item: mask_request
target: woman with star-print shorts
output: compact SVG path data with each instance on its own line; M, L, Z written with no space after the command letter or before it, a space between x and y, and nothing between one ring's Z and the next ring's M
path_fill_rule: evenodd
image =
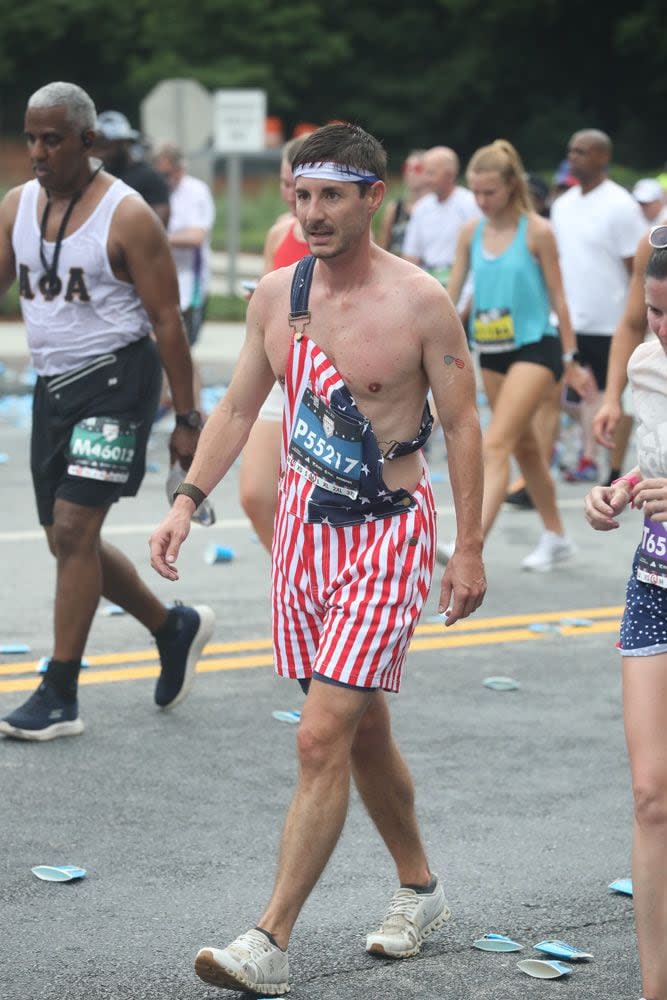
M640 537L626 591L626 601L618 645L623 657L623 697L625 730L633 782L634 808L633 860L632 869L633 895L644 999L663 1000L667 997L667 951L663 945L667 937L667 226L654 229L649 238L655 248L645 272L645 297L649 328L656 336L637 347L628 364L628 376L632 391L636 422L637 466L608 486L595 486L586 498L586 517L595 530L608 531L619 527L618 515L632 507L644 520L634 519L634 529Z

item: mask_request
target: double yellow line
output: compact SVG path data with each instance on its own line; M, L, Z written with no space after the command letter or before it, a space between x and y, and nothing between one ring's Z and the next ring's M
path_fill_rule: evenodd
M410 652L551 639L558 635L565 637L617 632L622 606L614 606L497 617L468 619L446 630L440 622L418 625L410 647ZM159 674L157 650L153 649L89 656L90 669L82 671L80 679L82 686L155 678ZM273 665L272 643L269 638L222 643L212 643L206 646L197 667L199 673L246 669ZM0 666L0 677L10 678L0 681L0 693L31 691L35 685L35 673L39 661L16 660ZM557 630L536 631L530 625L555 625ZM569 620L588 619L592 624L580 625L561 624Z

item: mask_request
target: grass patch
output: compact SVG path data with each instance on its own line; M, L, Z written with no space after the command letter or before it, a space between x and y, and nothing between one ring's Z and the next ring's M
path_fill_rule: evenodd
M223 295L211 295L209 298L206 319L210 321L229 322L245 322L247 307L247 301L237 296Z
M285 211L285 204L280 196L278 182L271 180L263 183L251 191L246 190L242 197L240 209L240 247L243 252L254 253L261 253L267 231L273 224L277 217ZM216 218L212 234L212 245L215 250L225 250L227 242L227 197L223 194L215 197L216 209Z

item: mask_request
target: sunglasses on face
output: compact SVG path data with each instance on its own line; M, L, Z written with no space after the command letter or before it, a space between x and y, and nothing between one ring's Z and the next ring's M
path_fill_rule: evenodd
M649 242L652 247L656 249L662 249L667 248L667 225L662 224L652 228L649 234Z

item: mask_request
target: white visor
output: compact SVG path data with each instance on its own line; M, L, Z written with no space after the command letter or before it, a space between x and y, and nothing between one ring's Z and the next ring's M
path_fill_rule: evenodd
M377 175L348 165L332 162L301 163L293 169L294 179L302 177L343 182L357 182L372 184L382 180Z

